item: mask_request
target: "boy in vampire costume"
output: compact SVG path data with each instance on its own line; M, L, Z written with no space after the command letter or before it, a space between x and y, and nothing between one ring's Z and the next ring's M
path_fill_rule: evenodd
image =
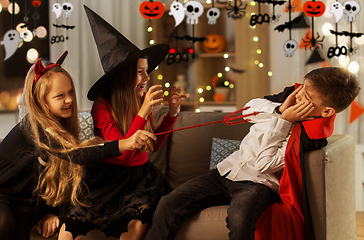
M326 138L332 134L335 114L347 108L359 93L360 89L356 76L341 68L318 68L305 75L303 84L286 88L283 92L277 95L267 96L262 99L254 99L246 104L247 110L243 111L243 115L253 112L261 112L257 115L248 117L254 123L249 132L243 139L239 149L217 165L217 169L212 170L183 184L161 199L154 214L152 224L145 240L159 239L173 239L185 220L202 210L212 206L229 205L226 222L229 230L229 239L260 240L278 239L293 240L314 239L305 190L305 186L302 186L302 178L300 156L303 152L310 151L323 147L327 144ZM278 192L281 199L276 200Z

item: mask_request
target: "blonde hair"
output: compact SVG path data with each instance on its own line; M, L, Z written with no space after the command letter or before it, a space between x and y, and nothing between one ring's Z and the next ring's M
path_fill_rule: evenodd
M74 84L72 78L68 72L59 66L54 66L41 76L35 84L33 84L35 74L33 65L28 72L25 80L23 96L23 100L29 114L27 119L23 119L22 123L27 120L30 124L23 124L26 128L35 145L37 153L43 157L45 153L48 160L43 170L40 170L37 186L33 193L39 194L45 201L49 205L55 206L62 203L66 203L70 202L74 205L85 205L81 202L80 197L85 186L82 182L83 172L83 166L73 163L71 158L69 157L68 161L63 160L51 153L66 153L77 148L97 143L96 138L82 145L78 139L79 130L77 102ZM70 118L63 118L59 119L51 113L45 99L46 96L50 91L52 84L52 76L57 73L65 74L70 80L73 91L72 114ZM58 146L55 148L51 146Z
M132 121L140 109L143 103L141 98L136 95L135 90L136 81L137 73L137 61L134 61L123 68L118 70L112 77L109 89L109 99L111 106L112 112L118 128L124 137L128 131L131 127ZM153 151L154 145L154 141L150 138L143 147L138 151ZM149 115L147 121L145 129L150 132L154 132L153 121L151 115Z

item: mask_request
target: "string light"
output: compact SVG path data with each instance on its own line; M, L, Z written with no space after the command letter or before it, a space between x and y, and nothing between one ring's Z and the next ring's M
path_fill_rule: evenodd
M254 62L255 65L258 65L259 63L258 59L257 61L256 59Z
M273 74L270 70L268 73L268 76L272 76Z
M169 88L170 87L170 83L168 82L166 82L165 85L166 88Z
M348 69L349 71L354 74L358 72L359 70L359 64L355 61L353 61L349 64Z
M36 61L39 57L39 54L37 50L33 48L32 48L28 50L27 53L26 58L28 62L32 64L36 62Z
M224 80L224 85L227 86L229 86L230 82L226 80L225 82Z
M163 75L159 74L161 75L158 75L157 79L158 77L158 80L162 80L163 79Z
M230 58L229 57L229 54L226 53L222 56L226 59Z
M233 89L235 87L233 83L230 83L229 86L229 88Z
M0 12L2 12L2 5L0 3Z
M203 97L200 97L199 100L199 102L203 103L205 100Z
M147 29L148 32L152 32L153 31L153 27L149 26Z
M253 41L258 42L259 40L259 38L258 37L254 37L253 40Z
M196 113L200 113L201 111L200 107L199 109L198 107L195 111Z
M217 75L220 79L223 75L220 71Z
M198 88L197 92L201 94L202 92L203 94L203 89L202 88Z
M168 96L169 94L168 90L167 92L166 90L164 93L165 96Z
M209 91L213 88L209 85L207 85L206 88L207 91Z
M8 6L8 12L11 14L13 14L13 3L10 3ZM16 15L20 12L20 8L18 4L16 2L15 5L15 15Z
M229 72L230 71L230 67L226 66L225 69L226 72Z
M258 53L256 54L261 54L263 52L259 49L258 48L256 52Z
M149 42L150 45L154 45L155 42L152 38Z
M159 66L158 66L154 69L157 70L159 69Z
M264 64L263 63L259 63L258 67L259 66L261 68L263 68Z
M41 38L41 39L46 37L47 35L47 31L45 27L44 26L40 26L34 31L37 33L33 35L35 35L39 38Z

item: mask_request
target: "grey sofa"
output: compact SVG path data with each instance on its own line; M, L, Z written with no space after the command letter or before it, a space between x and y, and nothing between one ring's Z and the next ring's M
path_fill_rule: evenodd
M328 139L329 143L325 148L304 154L304 164L307 175L307 183L311 210L316 240L351 240L356 239L356 225L354 183L354 139L348 135L335 135ZM222 123L219 123L171 133L162 147L157 152L149 154L150 161L154 163L165 175L172 188L176 188L187 180L205 173L210 169L210 156L213 137L224 139L230 139L241 140L247 133L251 124L247 123L231 126L227 126ZM228 239L228 230L225 222L227 206L209 207L187 221L179 231L176 240L221 240ZM192 125L214 121L222 119L225 115L224 113L206 112L201 113L189 112L181 112L174 126L175 129ZM168 108L161 108L155 114L156 125L161 121L163 115L167 113ZM36 232L32 232L31 239L42 239Z

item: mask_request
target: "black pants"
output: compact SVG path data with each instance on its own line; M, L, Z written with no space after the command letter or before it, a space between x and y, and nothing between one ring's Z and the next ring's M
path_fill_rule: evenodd
M38 219L36 211L33 207L11 200L9 200L0 196L0 240L30 240L30 232L32 228L36 223Z
M226 205L230 205L227 214L227 226L229 230L229 239L234 240L255 240L255 226L256 222L260 216L273 202L274 197L278 196L267 186L249 181L232 181L220 175L215 168L206 174L193 179L185 183L161 199L154 214L151 227L147 235L146 240L169 240L174 239L179 229L186 220L202 210L211 206Z

